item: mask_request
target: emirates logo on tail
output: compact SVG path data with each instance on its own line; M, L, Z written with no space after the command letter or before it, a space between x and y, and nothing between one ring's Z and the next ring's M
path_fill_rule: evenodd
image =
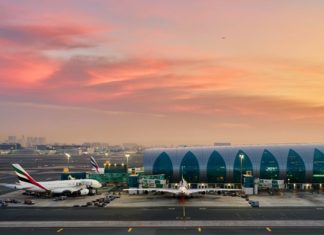
M12 164L13 169L14 167L15 172L18 177L19 181L22 182L28 183L36 186L46 191L50 191L40 184L29 175L19 164Z
M94 158L95 157L91 157L91 164L93 167L93 169L94 167L99 174L99 167L97 163Z

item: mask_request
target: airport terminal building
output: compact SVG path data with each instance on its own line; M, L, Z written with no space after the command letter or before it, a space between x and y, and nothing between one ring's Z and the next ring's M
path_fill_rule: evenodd
M165 174L167 179L171 182L179 182L182 174L188 182L195 183L209 183L221 185L227 183L240 184L242 174L251 174L254 178L278 180L284 180L286 184L318 184L321 188L324 181L324 145L297 145L275 145L233 146L188 147L170 148L163 148L149 149L144 152L144 168L145 174Z

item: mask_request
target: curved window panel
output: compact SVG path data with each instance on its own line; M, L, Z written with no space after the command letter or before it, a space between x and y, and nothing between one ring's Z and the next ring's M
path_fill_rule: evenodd
M207 177L208 183L224 183L226 179L226 167L225 162L221 155L218 152L214 151L211 155L208 161L207 166Z
M260 168L260 179L275 179L275 180L279 179L279 167L278 163L276 159L270 151L266 150L264 150L261 161Z
M187 182L188 180L188 183L198 183L199 181L199 164L197 159L194 154L190 151L184 156L184 157L181 162L180 167L180 178L182 175Z
M159 155L159 156L155 161L153 167L153 174L165 174L166 179L171 180L172 180L173 176L173 166L169 156L164 152Z
M320 151L317 149L316 148L314 153L313 168L313 182L316 183L324 183L324 154Z
M297 152L293 151L295 150L290 149L287 161L287 182L290 183L300 183L305 182L305 175L306 171L305 170L305 166L304 162Z
M233 179L234 183L240 183L241 181L241 175L244 174L246 174L250 172L253 174L253 169L251 161L247 154L245 154L241 149L236 156L234 163L234 166L233 171L234 169L233 175ZM241 167L241 161L242 163L242 170ZM241 173L242 171L242 174Z

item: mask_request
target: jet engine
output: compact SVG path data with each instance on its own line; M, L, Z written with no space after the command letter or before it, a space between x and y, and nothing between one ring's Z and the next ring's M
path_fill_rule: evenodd
M82 189L78 192L80 192L80 195L88 195L89 193L89 189Z

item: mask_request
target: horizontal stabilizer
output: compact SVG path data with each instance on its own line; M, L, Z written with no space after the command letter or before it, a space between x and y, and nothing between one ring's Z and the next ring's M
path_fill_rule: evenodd
M0 183L0 186L6 187L12 189L17 189L17 185L16 184L12 184Z

